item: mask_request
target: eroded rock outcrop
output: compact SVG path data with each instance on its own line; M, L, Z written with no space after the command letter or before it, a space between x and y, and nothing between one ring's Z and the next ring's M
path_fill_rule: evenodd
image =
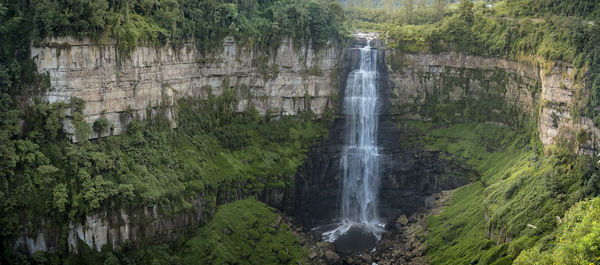
M77 254L84 248L100 251L104 248L113 249L126 244L160 243L179 239L189 232L193 232L201 225L207 223L214 214L218 205L243 199L253 196L274 207L285 208L290 204L287 188L279 188L265 189L258 193L245 188L248 183L239 182L227 184L223 183L214 190L208 190L198 194L190 202L190 209L173 210L170 205L154 205L146 207L113 208L104 207L95 211L64 223L50 223L43 219L35 225L29 225L27 229L14 238L14 247L24 247L30 254L38 251L54 253L61 248Z
M51 39L39 47L32 47L32 56L40 73L49 73L52 88L46 95L50 102L68 102L73 96L85 100L84 118L90 125L101 116L105 116L113 127L107 134L119 134L127 122L121 121L120 114L128 109L136 112L143 118L146 114L146 109L161 106L172 106L178 98L189 96L206 97L208 93L221 94L225 88L236 87L240 99L237 111L243 111L252 106L262 114L279 115L293 115L308 108L320 115L329 103L329 97L335 90L331 82L332 73L336 70L340 49L332 45L317 50L309 46L294 47L293 40L285 39L273 54L263 51L256 51L243 47L230 38L224 39L222 51L211 55L202 55L190 41L179 48L170 47L138 47L126 58L120 58L114 42L100 47L89 42L68 37ZM74 136L74 128L67 119L64 125L66 134ZM174 114L169 109L167 115L172 121ZM94 133L91 138L99 137Z
M575 95L579 85L574 80L574 67L558 63L552 64L547 63L541 64L534 60L530 62L519 62L502 59L467 55L455 52L435 54L406 54L392 50L388 52L389 78L394 84L393 104L405 106L412 105L412 109L403 113L410 117L430 119L423 111L430 102L437 105L455 102L474 105L482 103L482 108L472 108L473 114L454 113L456 117L470 116L466 120L479 118L483 121L503 123L512 126L523 126L528 122L537 128L541 142L546 146L556 144L560 139L574 141L579 138L575 151L581 154L593 155L599 152L598 139L600 139L600 131L588 117L574 118L572 112L578 100ZM520 114L526 114L532 121L526 121L519 117ZM460 110L468 109L463 105Z

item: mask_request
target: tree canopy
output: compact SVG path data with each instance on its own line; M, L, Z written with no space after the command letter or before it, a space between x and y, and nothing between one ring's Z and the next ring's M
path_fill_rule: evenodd
M243 44L253 47L273 47L279 44L282 38L288 36L299 42L311 41L317 45L323 45L330 39L341 39L345 33L342 8L337 2L329 0L154 0L35 0L30 4L33 9L32 20L33 25L32 36L38 40L52 36L74 36L82 38L89 38L100 44L112 40L116 41L120 50L125 55L140 44L163 45L167 43L180 44L185 41L194 40L199 49L205 52L219 46L224 37L233 36Z

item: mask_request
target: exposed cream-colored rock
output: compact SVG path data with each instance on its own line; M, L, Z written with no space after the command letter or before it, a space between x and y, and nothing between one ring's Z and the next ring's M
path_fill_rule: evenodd
M291 39L284 40L274 55L269 57L267 65L269 75L275 78L264 78L265 66L259 67L258 58L267 54L262 51L252 51L239 45L230 37L223 41L223 48L221 52L205 57L195 48L194 43L185 43L182 48L164 47L137 47L128 58L119 60L114 43L102 46L93 45L89 42L67 37L50 39L40 47L32 47L32 56L40 73L49 72L52 89L46 95L50 102L68 102L72 96L85 100L85 119L90 125L103 114L110 121L112 128L110 133L118 135L126 124L120 120L120 114L129 107L135 111L143 118L148 107L172 106L179 97L196 96L206 97L208 86L215 95L221 94L226 83L231 87L247 87L246 91L238 91L240 100L237 111L243 111L252 105L263 115L268 112L273 115L293 115L302 110L308 108L320 115L326 108L333 90L331 74L336 68L341 50L333 46L317 50L304 46L295 49ZM66 133L72 136L75 131L67 120L64 126ZM173 112L167 111L168 118L172 120ZM97 138L95 133L90 138Z
M139 47L132 52L128 59L118 60L114 44L98 46L71 38L56 38L48 41L46 45L32 48L32 55L40 73L49 72L52 88L47 94L48 102L68 102L73 96L85 100L84 118L90 125L103 114L112 124L111 134L119 134L127 124L120 120L120 114L130 108L143 118L148 107L167 106L167 117L173 121L174 114L171 108L178 98L189 96L207 97L207 87L217 96L223 92L225 86L238 88L239 104L236 110L243 111L252 106L262 114L277 115L294 115L307 108L320 115L330 105L329 96L336 91L330 78L335 77L340 49L333 46L317 50L303 46L295 49L291 40L285 39L266 65L272 70L277 69L279 73L269 72L270 77L265 78L263 69L257 65L256 57L266 55L261 52L254 52L240 46L231 39L224 39L222 52L209 56L202 56L195 48L193 43L187 43L179 49L169 48ZM114 248L128 242L137 242L156 239L160 241L179 238L189 229L207 220L214 208L206 208L201 197L193 203L193 210L172 215L160 214L156 206L129 211L98 211L85 216L76 222L70 222L66 236L62 234L61 227L54 224L47 225L36 231L25 231L15 239L15 246L25 245L32 254L37 251L56 252L60 238L65 236L70 251L77 252L83 244L99 251L104 247ZM284 200L284 194L276 191L266 194L266 200L276 203ZM74 139L74 129L69 119L64 121L64 131Z
M107 246L113 249L128 242L138 243L144 240L155 240L159 241L172 240L180 237L187 231L200 223L207 221L209 216L204 215L205 208L201 200L196 200L193 204L193 211L174 215L159 214L156 205L152 207L145 207L141 210L128 213L123 210L116 212L104 210L84 216L79 222L69 222L66 240L70 251L77 253L82 246L80 242L98 251ZM31 254L37 251L50 252L55 252L59 246L59 239L62 235L58 226L57 229L41 229L35 234L24 234L17 238L15 243L16 247L24 244Z
M449 85L439 83L451 76L460 78L466 70L481 70L482 75L475 78L471 76L464 76L468 83L463 84L461 89L455 89L449 92L450 100L458 100L466 97L477 98L486 93L490 93L490 87L497 85L492 74L504 71L503 79L505 91L502 91L504 99L509 103L516 104L530 114L539 115L538 126L539 137L545 146L556 144L559 139L575 140L577 134L582 131L588 133L590 137L578 145L576 152L589 155L598 154L598 142L600 138L600 131L589 118L583 117L574 120L570 112L575 100L576 85L574 81L574 72L572 66L556 65L549 69L528 63L512 61L503 59L467 55L455 52L435 54L401 54L391 50L389 56L396 56L395 60L400 60L400 67L396 69L390 69L389 74L391 81L395 84L394 93L396 98L392 101L396 104L424 102L424 95L433 93L435 88L451 89Z

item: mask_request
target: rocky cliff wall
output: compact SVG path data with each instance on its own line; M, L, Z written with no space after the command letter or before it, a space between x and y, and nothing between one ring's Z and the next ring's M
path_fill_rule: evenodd
M293 115L308 108L320 115L329 103L329 97L335 90L331 83L331 74L336 71L340 49L333 45L316 50L309 46L294 47L292 39L285 39L275 53L269 56L266 51L254 51L243 47L230 38L224 39L222 51L205 57L194 47L194 43L186 43L180 48L166 47L138 47L126 58L119 58L115 44L99 46L71 38L53 38L43 45L32 47L32 56L40 73L49 72L52 89L46 94L49 102L68 102L73 96L85 100L85 120L90 124L103 115L110 121L112 128L107 134L119 134L126 124L120 120L120 114L128 109L136 111L143 119L148 107L172 106L178 98L189 96L207 96L209 90L218 96L227 87L237 87L240 100L237 111L242 111L253 105L261 114L280 115ZM65 132L73 138L74 128L67 119L64 124ZM174 113L167 111L168 118L173 119ZM99 137L94 133L91 138Z
M386 64L386 47L379 39L371 40L371 46L377 50L377 68L378 118L377 141L381 158L380 171L381 182L378 209L380 220L385 223L392 223L402 214L410 216L425 204L425 199L435 192L465 185L474 173L471 169L463 166L457 161L446 159L442 153L425 150L418 143L411 140L417 138L407 136L414 133L406 128L400 128L394 118L392 101L397 100L392 95L392 85ZM308 229L339 222L339 197L341 193L342 179L340 161L345 142L346 116L342 114L333 123L329 137L311 151L296 175L294 186L294 204L292 212L298 222ZM358 38L344 52L338 75L340 86L338 108L338 113L342 113L343 96L349 74L359 66L361 48L366 45L366 40Z
M242 111L254 106L262 115L293 115L308 108L319 115L331 104L330 95L338 92L332 81L336 74L340 49L333 46L316 50L306 46L294 47L292 40L284 40L276 52L270 56L241 47L231 39L224 40L222 52L207 56L200 55L192 43L187 43L178 49L170 47L140 47L134 50L129 58L120 60L114 45L97 46L70 38L51 39L46 45L32 48L32 55L40 73L49 72L52 88L46 95L49 102L68 102L73 96L85 100L84 119L91 125L98 117L105 116L112 124L111 134L117 135L128 125L120 119L122 112L133 110L143 118L147 109L160 106L167 107L167 116L174 122L175 113L169 107L175 105L178 98L189 96L207 97L209 92L218 95L228 88L235 88L240 99L237 110ZM220 185L217 190L197 195L190 209L172 214L158 206L128 209L103 209L64 224L49 223L43 220L30 231L24 231L14 239L15 247L24 246L31 254L37 251L54 252L62 248L74 252L81 251L82 246L100 251L104 247L113 248L129 243L158 242L180 238L187 232L208 221L217 205L255 195L273 207L286 208L291 195L286 195L289 188L264 190L258 194L246 192L246 183L231 183ZM74 138L74 129L68 118L63 125L66 133Z
M435 112L447 115L443 119L461 119L498 122L512 126L527 126L528 121L537 128L541 141L545 146L556 144L559 139L576 141L576 153L593 155L598 153L600 134L600 130L594 126L592 120L585 117L573 118L572 111L576 102L575 95L578 85L574 81L574 72L572 66L556 64L540 66L537 62L519 62L496 58L490 58L453 53L427 54L406 54L392 50L388 50L388 64L390 80L394 83L392 103L402 108L401 114L418 118L431 119ZM524 113L530 118L522 117Z
M572 111L581 100L577 98L576 92L582 90L574 80L574 69L567 65L532 62L518 62L501 59L466 55L457 53L423 54L405 54L392 50L388 50L388 63L389 77L393 85L392 103L396 108L396 114L405 117L420 119L436 119L442 122L463 121L494 122L517 128L536 129L542 144L548 146L564 141L575 143L575 152L587 155L599 154L598 145L600 132L591 119L584 117L573 118ZM502 225L488 222L492 211L486 208L486 236L500 244L513 240L511 236Z
M14 238L14 247L24 247L30 254L38 251L55 253L60 249L65 249L73 253L80 253L84 247L100 252L103 248L113 249L128 244L138 245L176 240L197 229L199 225L207 223L214 214L218 205L254 196L273 207L284 208L290 203L289 187L265 189L257 193L249 192L244 182L222 184L213 190L197 194L194 199L190 201L190 208L174 212L169 205L144 207L132 207L125 209L104 208L64 224L47 222L42 219L35 229L24 231L18 236Z

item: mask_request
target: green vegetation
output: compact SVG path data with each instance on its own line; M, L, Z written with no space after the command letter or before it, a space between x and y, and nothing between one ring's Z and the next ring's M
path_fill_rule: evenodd
M587 63L593 63L593 58L589 57L596 47L591 46L598 33L597 26L593 24L588 24L575 17L554 16L530 17L522 17L518 18L498 16L494 14L508 3L499 3L496 7L488 8L470 5L466 1L458 8L450 9L445 18L436 22L404 26L396 25L389 25L387 33L391 39L392 46L408 52L428 52L459 51L479 55L518 59L534 55L538 56L549 61L562 61L574 63L576 67L583 67Z
M509 128L483 123L467 123L433 127L433 123L413 121L406 121L406 126L418 128L425 133L423 140L427 149L444 151L464 159L470 165L480 173L480 179L474 183L457 190L450 205L438 216L428 218L429 232L426 239L428 250L427 254L433 264L502 264L509 264L523 250L529 249L536 245L546 248L552 245L553 234L557 227L557 216L562 216L566 209L585 196L583 187L589 182L596 169L590 166L593 162L591 158L574 156L565 145L549 148L545 157L538 148L535 137L518 134Z
M556 231L555 247L541 252L538 247L522 252L520 256L515 260L515 264L598 264L600 260L600 196L593 199L580 202L571 208L559 222L562 223L559 230Z
M397 54L455 51L477 55L498 57L524 61L539 64L548 71L558 63L565 63L575 66L575 79L577 83L575 96L577 100L571 110L573 117L587 116L593 119L597 125L600 121L600 109L596 108L600 103L600 46L596 45L600 39L599 10L597 3L593 1L570 1L508 0L479 2L461 1L461 4L437 5L427 1L421 4L418 0L415 8L403 3L400 9L391 9L392 15L386 15L391 11L360 8L350 11L348 16L354 26L363 30L377 31L388 38L388 46L396 49Z
M451 206L445 207L441 215L428 218L428 226L430 230L426 243L429 249L427 254L430 259L432 264L469 264L476 259L472 254L483 247L488 247L492 245L490 241L485 235L485 210L481 202L483 187L482 183L478 182L463 187L454 193Z
M200 229L192 239L187 242L182 251L182 258L183 264L292 264L306 263L307 251L301 247L296 236L289 231L287 226L273 209L251 198L224 205L219 207L213 219L207 225Z
M232 36L241 43L251 48L275 48L284 37L291 37L298 43L311 41L317 46L323 46L330 40L342 40L347 33L343 21L343 11L340 5L333 1L314 0L310 1L294 0L259 1L254 0L244 1L229 0L225 1L213 0L204 1L190 0L132 0L116 1L100 0L96 1L80 0L73 1L53 0L36 0L24 8L33 9L28 19L32 22L32 39L37 40L54 36L73 36L81 38L89 38L101 45L111 40L116 41L121 55L126 55L139 45L154 45L159 46L167 44L180 45L187 40L195 40L197 48L206 53L220 46L224 37Z
M174 130L170 128L164 114L158 109L159 114L153 117L149 109L147 119L142 121L129 113L131 121L123 135L99 139L93 143L81 138L79 143L73 144L60 133L59 116L64 113L64 104L38 104L33 119L25 121L34 128L13 142L15 152L12 163L4 165L2 184L1 232L3 236L13 235L25 229L36 229L42 226L41 222L68 225L69 221L75 221L83 215L99 209L111 210L132 209L141 206L158 205L163 214L174 214L191 210L193 199L202 193L207 207L226 202L230 196L242 196L260 195L264 192L277 192L288 196L297 167L303 162L307 148L327 132L324 122L311 122L314 117L307 113L298 117L282 117L278 120L268 122L255 111L238 114L234 112L237 101L236 91L230 89L220 96L211 95L208 100L192 99L182 99L178 105L178 129ZM64 248L58 253L65 254Z

